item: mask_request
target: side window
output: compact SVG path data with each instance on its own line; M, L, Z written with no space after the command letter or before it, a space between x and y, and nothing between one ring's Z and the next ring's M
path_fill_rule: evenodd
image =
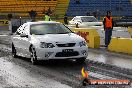
M19 35L23 33L27 33L25 32L25 28L28 26L24 24L25 25L20 26L17 30L15 34L15 35Z
M80 21L80 18L76 18L73 20L77 21Z
M78 18L74 18L74 21L78 20L76 19Z
M15 35L20 35L21 34L21 30L22 26L20 26L15 33Z
M76 19L74 18L71 20L74 21Z

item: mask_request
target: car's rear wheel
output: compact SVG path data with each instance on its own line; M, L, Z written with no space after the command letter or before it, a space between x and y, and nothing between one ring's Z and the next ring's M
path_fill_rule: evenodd
M84 57L76 59L76 62L80 64L84 63L86 59L87 58Z
M18 56L16 54L17 52L13 44L12 45L12 57L16 58Z
M31 63L34 65L38 64L37 63L37 58L35 48L31 47L30 53L31 53L30 57L31 59Z

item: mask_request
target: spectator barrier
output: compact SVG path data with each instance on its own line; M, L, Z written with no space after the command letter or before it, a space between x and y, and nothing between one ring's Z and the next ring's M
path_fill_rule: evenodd
M128 32L130 33L132 39L132 28L128 28Z
M112 39L109 46L108 45L108 50L116 52L123 53L132 54L132 38L114 38L116 37L112 38Z
M0 26L7 26L8 24L8 20L0 20Z
M87 28L71 28L72 31L77 33L77 34L81 36L85 39L87 43L90 48L100 48L100 37L97 31L95 30L97 29Z

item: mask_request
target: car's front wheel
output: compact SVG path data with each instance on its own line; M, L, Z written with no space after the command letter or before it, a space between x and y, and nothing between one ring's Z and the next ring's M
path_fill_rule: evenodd
M30 53L32 54L30 56L32 64L35 65L37 64L37 58L35 48L31 47Z
M12 46L12 57L16 58L17 57L16 53L17 53L15 48L13 43Z
M80 64L84 63L86 59L87 58L84 57L76 59L76 62Z

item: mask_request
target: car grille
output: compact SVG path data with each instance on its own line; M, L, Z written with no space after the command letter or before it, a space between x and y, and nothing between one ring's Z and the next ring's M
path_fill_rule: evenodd
M56 53L55 57L67 57L74 56L78 56L80 54L76 51L72 51L74 52L60 52Z
M74 47L76 43L67 43L65 44L55 44L59 47Z

